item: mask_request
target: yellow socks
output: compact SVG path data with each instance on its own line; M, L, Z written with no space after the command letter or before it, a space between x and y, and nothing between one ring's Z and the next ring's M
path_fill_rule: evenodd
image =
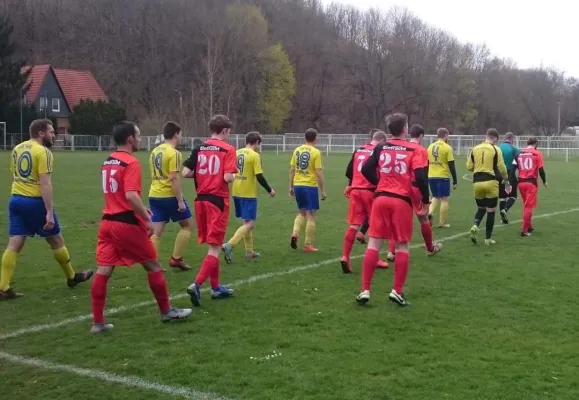
M445 225L447 222L449 204L448 200L441 200L440 209L439 221L439 225Z
M160 239L160 237L154 234L150 237L150 238L158 254L159 251Z
M236 245L245 237L249 230L249 228L244 224L238 228L234 235L228 242L231 246L235 246Z
M74 279L75 273L70 261L69 253L65 245L58 249L53 249L53 254L55 259L58 263L63 271L67 279Z
M299 235L299 234L303 228L304 225L306 221L306 219L302 214L298 214L295 219L294 224L293 231L293 235Z
M10 288L10 283L12 278L16 263L18 255L14 250L6 249L2 256L0 276L0 290L5 291Z
M429 209L429 214L434 214L438 208L440 202L439 199L435 198L432 198L431 203Z
M305 245L311 245L313 242L315 234L316 226L315 220L309 219L308 218L306 226Z
M181 228L177 234L176 238L172 257L178 260L182 258L184 250L190 239L191 233L190 229L185 229Z
M253 235L253 231L249 231L245 236L244 238L245 250L248 253L252 253L254 250Z

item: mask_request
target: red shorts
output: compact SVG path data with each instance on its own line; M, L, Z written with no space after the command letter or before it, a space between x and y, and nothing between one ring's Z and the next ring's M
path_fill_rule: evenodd
M223 244L225 238L229 216L229 199L224 199L224 206L223 210L213 203L209 201L201 201L195 200L194 205L195 216L198 232L198 243L201 244L206 243L210 245L219 246Z
M421 192L419 188L413 186L412 188L411 195L412 206L415 213L418 215L422 212L422 207L423 205L422 200L422 196Z
M99 227L96 251L97 266L129 266L158 259L158 254L148 234L147 229L140 225L134 225L116 221L102 220Z
M413 208L407 201L397 198L383 196L375 197L372 207L371 218L369 222L369 236L376 238L393 240L398 243L406 243L411 241L413 230Z
M369 190L354 189L350 192L349 205L348 218L347 222L351 225L361 225L366 218L370 217L372 207L372 203L374 199L374 192Z
M532 183L528 182L522 182L518 183L519 192L520 191L524 207L529 208L536 208L537 206L538 190L538 186Z

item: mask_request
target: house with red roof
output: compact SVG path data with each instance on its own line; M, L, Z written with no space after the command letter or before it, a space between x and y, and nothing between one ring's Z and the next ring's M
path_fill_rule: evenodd
M31 85L25 96L26 103L35 105L36 109L47 117L56 117L59 133L66 133L69 127L69 119L73 109L82 99L97 101L108 101L108 98L90 71L54 68L50 65L24 66L25 70L31 70L27 82Z

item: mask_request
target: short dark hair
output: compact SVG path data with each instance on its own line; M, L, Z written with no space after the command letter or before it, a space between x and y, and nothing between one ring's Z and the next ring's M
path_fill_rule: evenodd
M425 130L424 130L423 126L422 126L418 124L413 124L409 130L409 134L411 138L417 138L425 134Z
M371 128L369 134L370 132L370 137L374 137L372 136L377 132L381 130L376 128Z
M403 133L404 129L407 125L408 119L407 115L402 113L396 113L389 116L386 121L387 123L387 127L391 134L395 137L399 137Z
M172 139L178 134L182 131L182 127L178 124L177 123L172 121L169 121L164 124L163 129L163 135L166 140L168 140Z
M537 145L538 143L538 139L535 137L530 137L527 141L527 145Z
M305 138L306 142L310 142L310 143L316 140L318 132L317 130L313 128L310 128L305 131Z
M499 133L497 129L493 128L489 128L486 132L486 136L489 137L493 137L497 139L499 138Z
M113 127L112 134L114 140L117 145L122 145L126 144L129 137L136 135L136 124L131 121L123 121L118 123Z
M262 140L262 136L258 133L260 132L252 131L248 133L247 134L245 138L246 144L254 145L256 143L260 144Z
M39 137L39 133L42 131L43 132L48 130L49 126L53 126L53 122L49 119L37 119L33 121L32 122L29 127L29 133L31 138L35 138Z
M449 136L449 132L448 129L444 128L438 128L437 131L437 138L441 139L446 137Z
M513 140L515 137L514 133L510 132L508 132L504 135L504 139L507 140Z
M371 140L387 140L387 134L381 130L377 129L373 129L372 131L373 133L371 138L373 139Z
M210 128L211 133L217 134L221 133L222 130L227 129L232 127L232 122L227 116L219 114L213 116L210 120L208 124L209 130Z

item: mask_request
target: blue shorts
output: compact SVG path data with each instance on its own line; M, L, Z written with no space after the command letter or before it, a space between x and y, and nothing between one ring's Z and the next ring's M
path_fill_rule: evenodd
M295 197L298 209L303 210L310 211L314 211L319 210L319 196L317 187L303 186L295 186L294 189Z
M46 223L46 210L42 197L31 197L16 195L11 195L9 202L9 236L33 236L37 235L44 238L60 234L60 228L57 216L53 211L54 220L55 224L53 229L46 232L43 228Z
M255 221L257 216L257 198L249 198L237 197L233 196L235 211L235 217L246 221L248 220Z
M158 198L154 198L150 197L149 200L150 209L153 214L152 219L153 222L167 222L171 221L176 222L182 221L191 218L192 214L186 201L185 202L186 209L182 212L178 212L178 202L176 197Z
M450 178L429 178L429 184L431 193L433 198L449 197L451 192Z

